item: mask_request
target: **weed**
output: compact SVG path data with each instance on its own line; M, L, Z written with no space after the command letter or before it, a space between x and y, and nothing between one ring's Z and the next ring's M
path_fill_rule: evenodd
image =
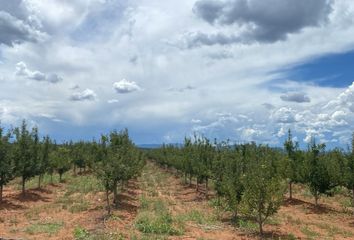
M72 213L76 213L86 211L89 209L89 202L86 201L82 199L78 202L76 202L72 204L73 205L69 207L69 211Z
M50 223L50 222L43 223L39 222L40 223L35 223L26 228L25 231L26 232L30 234L46 233L46 234L50 235L55 234L62 228L64 224L61 222L54 222Z
M242 230L253 232L253 231L257 231L258 229L258 224L252 221L244 219L237 219L236 225Z
M68 182L67 190L66 194L69 195L76 193L80 193L84 194L91 193L95 193L104 191L104 187L101 182L97 178L92 175L81 175L83 176L79 176L71 178Z
M171 214L167 212L158 215L154 215L146 212L146 213L141 214L139 215L135 224L136 228L140 231L144 233L160 234L175 235L180 235L184 232L180 229L176 229L173 225L173 220Z
M73 235L75 240L84 240L89 239L91 235L90 234L87 230L81 227L76 227L74 230Z

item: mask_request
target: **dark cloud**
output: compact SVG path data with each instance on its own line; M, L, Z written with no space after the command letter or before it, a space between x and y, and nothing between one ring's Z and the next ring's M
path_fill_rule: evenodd
M292 93L287 93L283 95L280 96L281 100L289 102L293 102L302 103L309 102L311 101L309 97L304 93L298 92L294 92Z
M231 43L240 41L240 39L245 41L272 42L286 39L289 34L298 32L307 27L316 27L327 22L328 16L332 9L332 0L269 0L265 1L255 0L229 0L225 1L211 0L199 0L195 5L193 10L196 15L211 24L216 25L232 25L245 26L247 31L240 35L239 39L236 37L229 38L227 42ZM214 38L208 44L225 44L225 38Z
M187 86L180 88L169 88L168 91L174 92L178 92L182 93L188 91L194 90L197 88L190 85L187 85Z
M221 45L228 45L236 42L240 42L243 40L239 37L234 35L228 35L221 33L216 33L208 34L200 32L189 32L191 33L186 33L184 36L184 48L191 48L203 46L210 46L218 44Z
M35 42L39 40L46 35L37 29L38 24L37 19L28 12L25 6L22 1L18 0L9 1L4 0L0 0L0 43L8 46L12 46L19 43L26 42Z

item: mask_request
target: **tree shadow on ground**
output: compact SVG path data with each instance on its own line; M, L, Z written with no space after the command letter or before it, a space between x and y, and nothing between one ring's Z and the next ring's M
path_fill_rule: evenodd
M9 200L3 199L2 203L1 201L0 204L0 210L20 210L27 209L23 206L18 204L12 203L14 202Z
M50 199L47 197L37 193L35 190L27 190L24 195L21 193L17 194L14 198L19 201L22 202L36 202L41 201L46 202L50 202Z
M289 206L304 206L304 208L308 210L308 213L313 214L319 214L338 213L343 213L324 204L318 204L317 206L313 203L299 199L293 198L291 199L287 199L285 200L283 205L288 207Z

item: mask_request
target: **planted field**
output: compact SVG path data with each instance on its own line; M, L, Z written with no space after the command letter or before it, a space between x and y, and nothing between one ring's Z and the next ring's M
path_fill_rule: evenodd
M152 163L148 163L143 170L141 177L128 182L119 195L120 203L109 217L106 213L104 202L105 194L104 189L92 174L86 174L74 176L72 171L63 176L64 182L60 183L57 177L51 185L49 176L45 175L42 190L36 189L36 183L35 178L28 183L29 190L25 198L21 198L21 192L18 188L18 181L13 181L4 191L5 201L0 204L0 229L1 237L32 239L200 239L256 239L260 238L257 232L258 226L254 221L244 218L233 221L231 212L219 205L212 191L207 200L203 188L197 194L194 180L191 186L183 184L183 179L175 175L173 171L163 169ZM312 198L305 186L295 185L293 201L285 201L278 213L270 218L265 225L265 238L270 239L354 239L354 228L353 209L349 206L350 198L346 195L346 191L340 192L334 197L323 197L320 201L320 207L316 208L312 202Z

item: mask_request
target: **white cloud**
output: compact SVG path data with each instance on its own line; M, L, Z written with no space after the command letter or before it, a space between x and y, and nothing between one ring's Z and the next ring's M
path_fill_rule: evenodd
M137 84L137 83L133 81L129 81L125 79L121 79L123 80L116 82L113 84L113 88L114 88L116 92L122 94L129 93L142 90Z
M93 90L89 89L85 89L84 91L80 92L73 93L70 98L71 101L95 101L97 99L97 95Z
M275 120L276 122L281 123L292 123L296 121L295 114L296 116L296 114L295 110L292 109L287 107L283 107L281 108L276 110L272 113L271 118Z
M41 82L42 80L43 82L56 83L61 82L63 79L59 76L56 74L49 74L47 75L39 71L31 71L24 62L20 62L16 64L16 70L15 74L18 76L20 76L30 80L33 80Z
M195 124L199 124L203 122L199 119L193 119L192 118L191 123Z
M276 40L269 44L253 34L253 41L228 44L233 38L245 36L249 24L236 22L229 24L223 21L224 16L231 19L231 13L209 12L216 14L209 25L204 16L192 13L196 1L184 0L172 2L155 0L113 1L92 0L60 1L25 0L21 7L5 8L7 4L15 1L0 0L0 10L8 13L29 27L48 36L39 40L21 40L21 44L0 44L1 99L7 99L5 116L33 118L44 112L75 126L92 126L96 124L107 129L120 126L132 128L136 133L143 132L147 140L151 138L160 143L165 135L174 136L173 141L198 130L211 137L239 139L243 136L269 143L274 142L280 129L294 129L294 134L299 134L299 139L306 138L306 128L313 128L327 140L334 138L344 142L354 125L352 90L318 86L315 80L301 83L292 81L287 71L298 65L329 54L347 52L353 48L354 34L354 5L352 0L334 0L331 12L327 16L325 2L315 1L319 8L301 18L303 9L295 8L296 27L282 28L278 25L287 26L291 21L276 23ZM275 7L256 1L257 6L263 5L264 10L258 15L252 14L252 20L269 34L269 24L263 26L258 18L272 19L277 18L288 19L295 16L286 16L290 8L280 14L269 15L269 11L276 11L280 6ZM199 48L179 49L167 42L181 42L180 36L189 33L194 38L199 38ZM27 79L55 82L57 78L52 73L64 79L60 84L33 84L15 80L14 65L23 61L27 66L19 66L18 73ZM294 92L306 95L311 101L304 104L284 101L279 96ZM62 99L92 100L101 97L103 101L92 101L88 104L69 104ZM116 98L118 93L130 93L138 90L140 94L127 94L119 99L119 108L107 102ZM124 80L116 82L118 75L135 81ZM217 2L230 4L231 0ZM211 42L205 47L203 40ZM191 119L202 121L193 123ZM255 13L252 7L249 13ZM337 97L341 91L343 96ZM217 42L225 44L212 44Z

